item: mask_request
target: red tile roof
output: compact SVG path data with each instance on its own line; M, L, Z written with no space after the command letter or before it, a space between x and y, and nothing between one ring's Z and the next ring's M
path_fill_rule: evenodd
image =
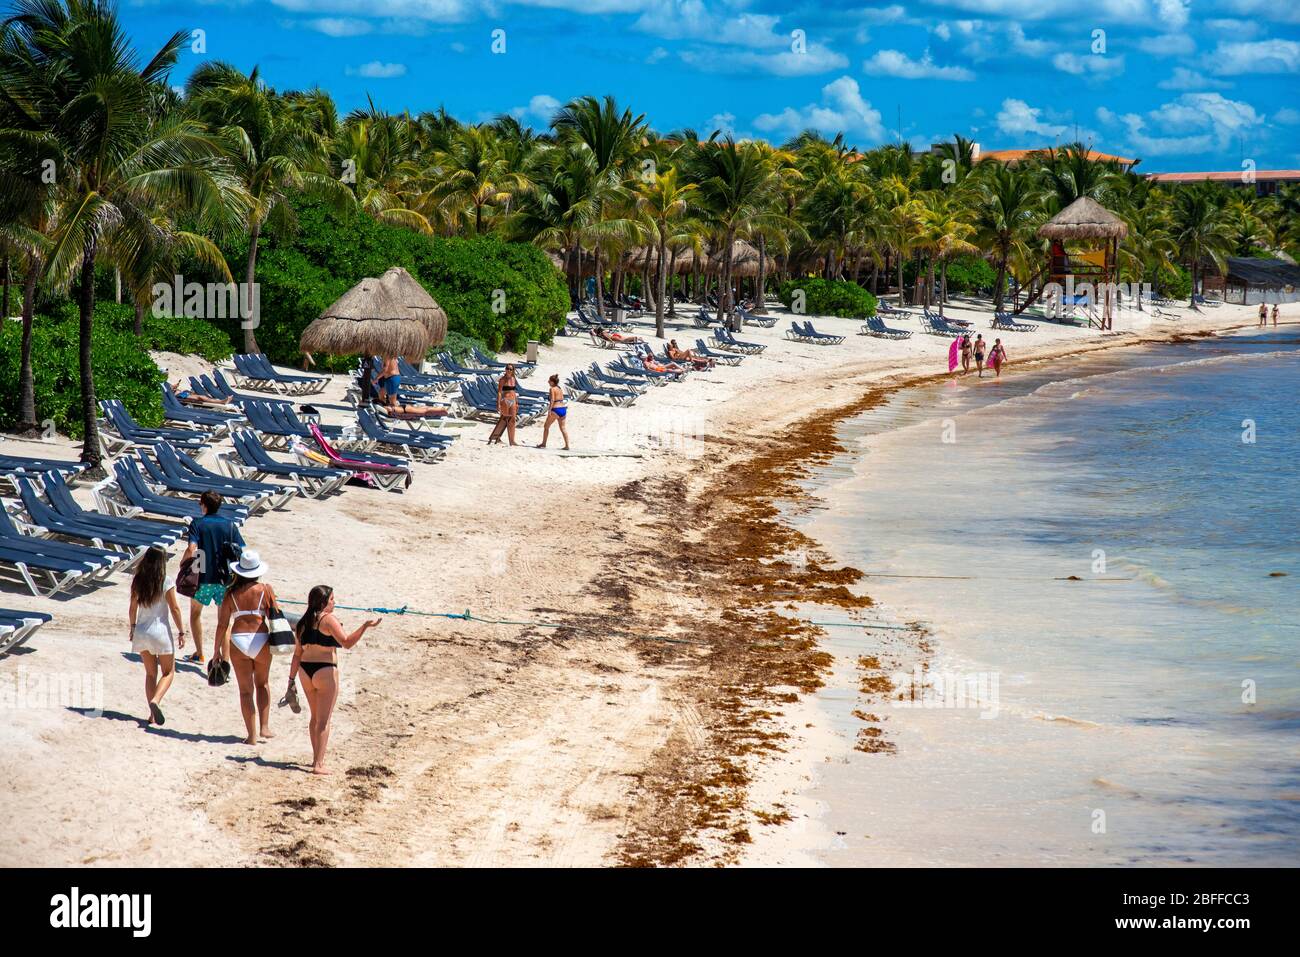
M1018 162L1034 154L1051 152L1052 146L1034 149L1016 149L985 151L980 154L979 160L990 159L1005 163ZM1136 165L1141 160L1097 151L1090 151L1090 158L1099 161L1113 161L1126 166Z
M1244 170L1230 171L1157 173L1148 174L1149 178L1159 182L1174 183L1182 183L1208 181L1228 182L1233 181L1246 181L1241 178L1248 172ZM1255 170L1253 176L1255 181L1266 180L1300 180L1300 170Z

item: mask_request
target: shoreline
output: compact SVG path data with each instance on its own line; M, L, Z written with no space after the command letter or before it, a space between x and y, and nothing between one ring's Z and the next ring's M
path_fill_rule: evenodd
M124 589L119 582L68 602L6 601L53 611L57 620L1 668L100 669L110 701L101 720L54 708L17 712L0 740L15 807L3 829L6 864L326 865L755 864L800 827L793 796L802 777L815 772L822 731L804 708L828 663L817 632L771 609L772 602L797 597L855 613L870 610L870 600L854 593L854 572L834 566L811 540L784 526L779 507L802 507L796 483L806 467L834 453L834 424L892 391L937 378L938 343L919 342L909 351L874 342L856 344L873 356L787 344L731 370L651 393L648 412L580 407L575 443L612 456L577 460L526 450L506 461L468 434L443 464L417 470L416 486L406 495L358 492L259 518L245 532L271 563L277 592L293 598L323 578L340 588L341 603L473 612L489 617L560 622L561 629L535 629L394 616L342 661L343 686L331 744L335 775L319 781L299 772L307 737L299 722L278 709L271 717L278 737L244 753L229 740L239 719L236 705L181 673L169 699L169 727L144 733L134 724L139 667L121 660ZM1073 333L1012 354L1012 366L1089 351L1226 331L1234 306L1178 325L1105 338ZM585 364L598 357L583 342L558 342L546 361ZM425 575L391 559L427 555ZM49 780L65 781L61 794L48 797ZM161 793L168 806L149 813ZM642 458L612 457L633 448Z

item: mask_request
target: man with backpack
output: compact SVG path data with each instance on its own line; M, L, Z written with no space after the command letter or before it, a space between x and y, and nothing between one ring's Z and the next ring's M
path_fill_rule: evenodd
M239 559L245 544L239 529L232 520L220 514L223 498L219 493L209 490L200 495L200 503L204 514L192 520L188 533L188 546L183 556L177 591L189 592L188 584L195 589L190 595L190 624L196 650L184 660L200 664L204 662L202 635L202 609L206 605L220 606L230 579L229 564Z

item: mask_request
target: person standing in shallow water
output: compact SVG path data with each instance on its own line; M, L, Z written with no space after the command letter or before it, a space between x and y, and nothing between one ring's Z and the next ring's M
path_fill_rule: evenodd
M997 378L1000 378L1001 367L1006 361L1006 351L999 338L997 338L989 355L989 364L994 371Z
M968 334L962 334L961 339L961 352L962 374L968 374L970 370L973 352L973 347L971 339Z
M1274 303L1271 313L1273 327L1276 328L1278 324L1279 314L1279 306Z
M1263 327L1267 326L1268 314L1268 308L1266 304L1261 303L1259 308L1258 319L1259 317L1258 326Z
M982 378L984 363L985 353L987 345L981 334L978 334L973 346L974 356L979 378Z

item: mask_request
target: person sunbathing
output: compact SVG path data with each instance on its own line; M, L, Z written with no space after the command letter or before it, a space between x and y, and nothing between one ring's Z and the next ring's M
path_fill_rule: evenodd
M638 337L616 332L612 332L602 329L594 329L595 334L604 341L626 345L630 344L632 345L641 344L642 340Z
M390 396L387 404L383 406L383 414L389 417L399 419L417 419L446 416L449 412L445 406L433 406L402 401L395 396Z
M679 347L674 339L670 341L666 349L667 357L675 362L684 362L692 364L696 370L706 370L713 369L716 363L714 359L696 355L693 350L684 350Z
M649 355L642 354L640 358L647 369L653 372L668 373L681 373L687 370L674 363L664 363Z
M173 392L178 400L183 404L197 407L223 410L228 407L228 402L200 394L182 386L179 381L172 386Z

